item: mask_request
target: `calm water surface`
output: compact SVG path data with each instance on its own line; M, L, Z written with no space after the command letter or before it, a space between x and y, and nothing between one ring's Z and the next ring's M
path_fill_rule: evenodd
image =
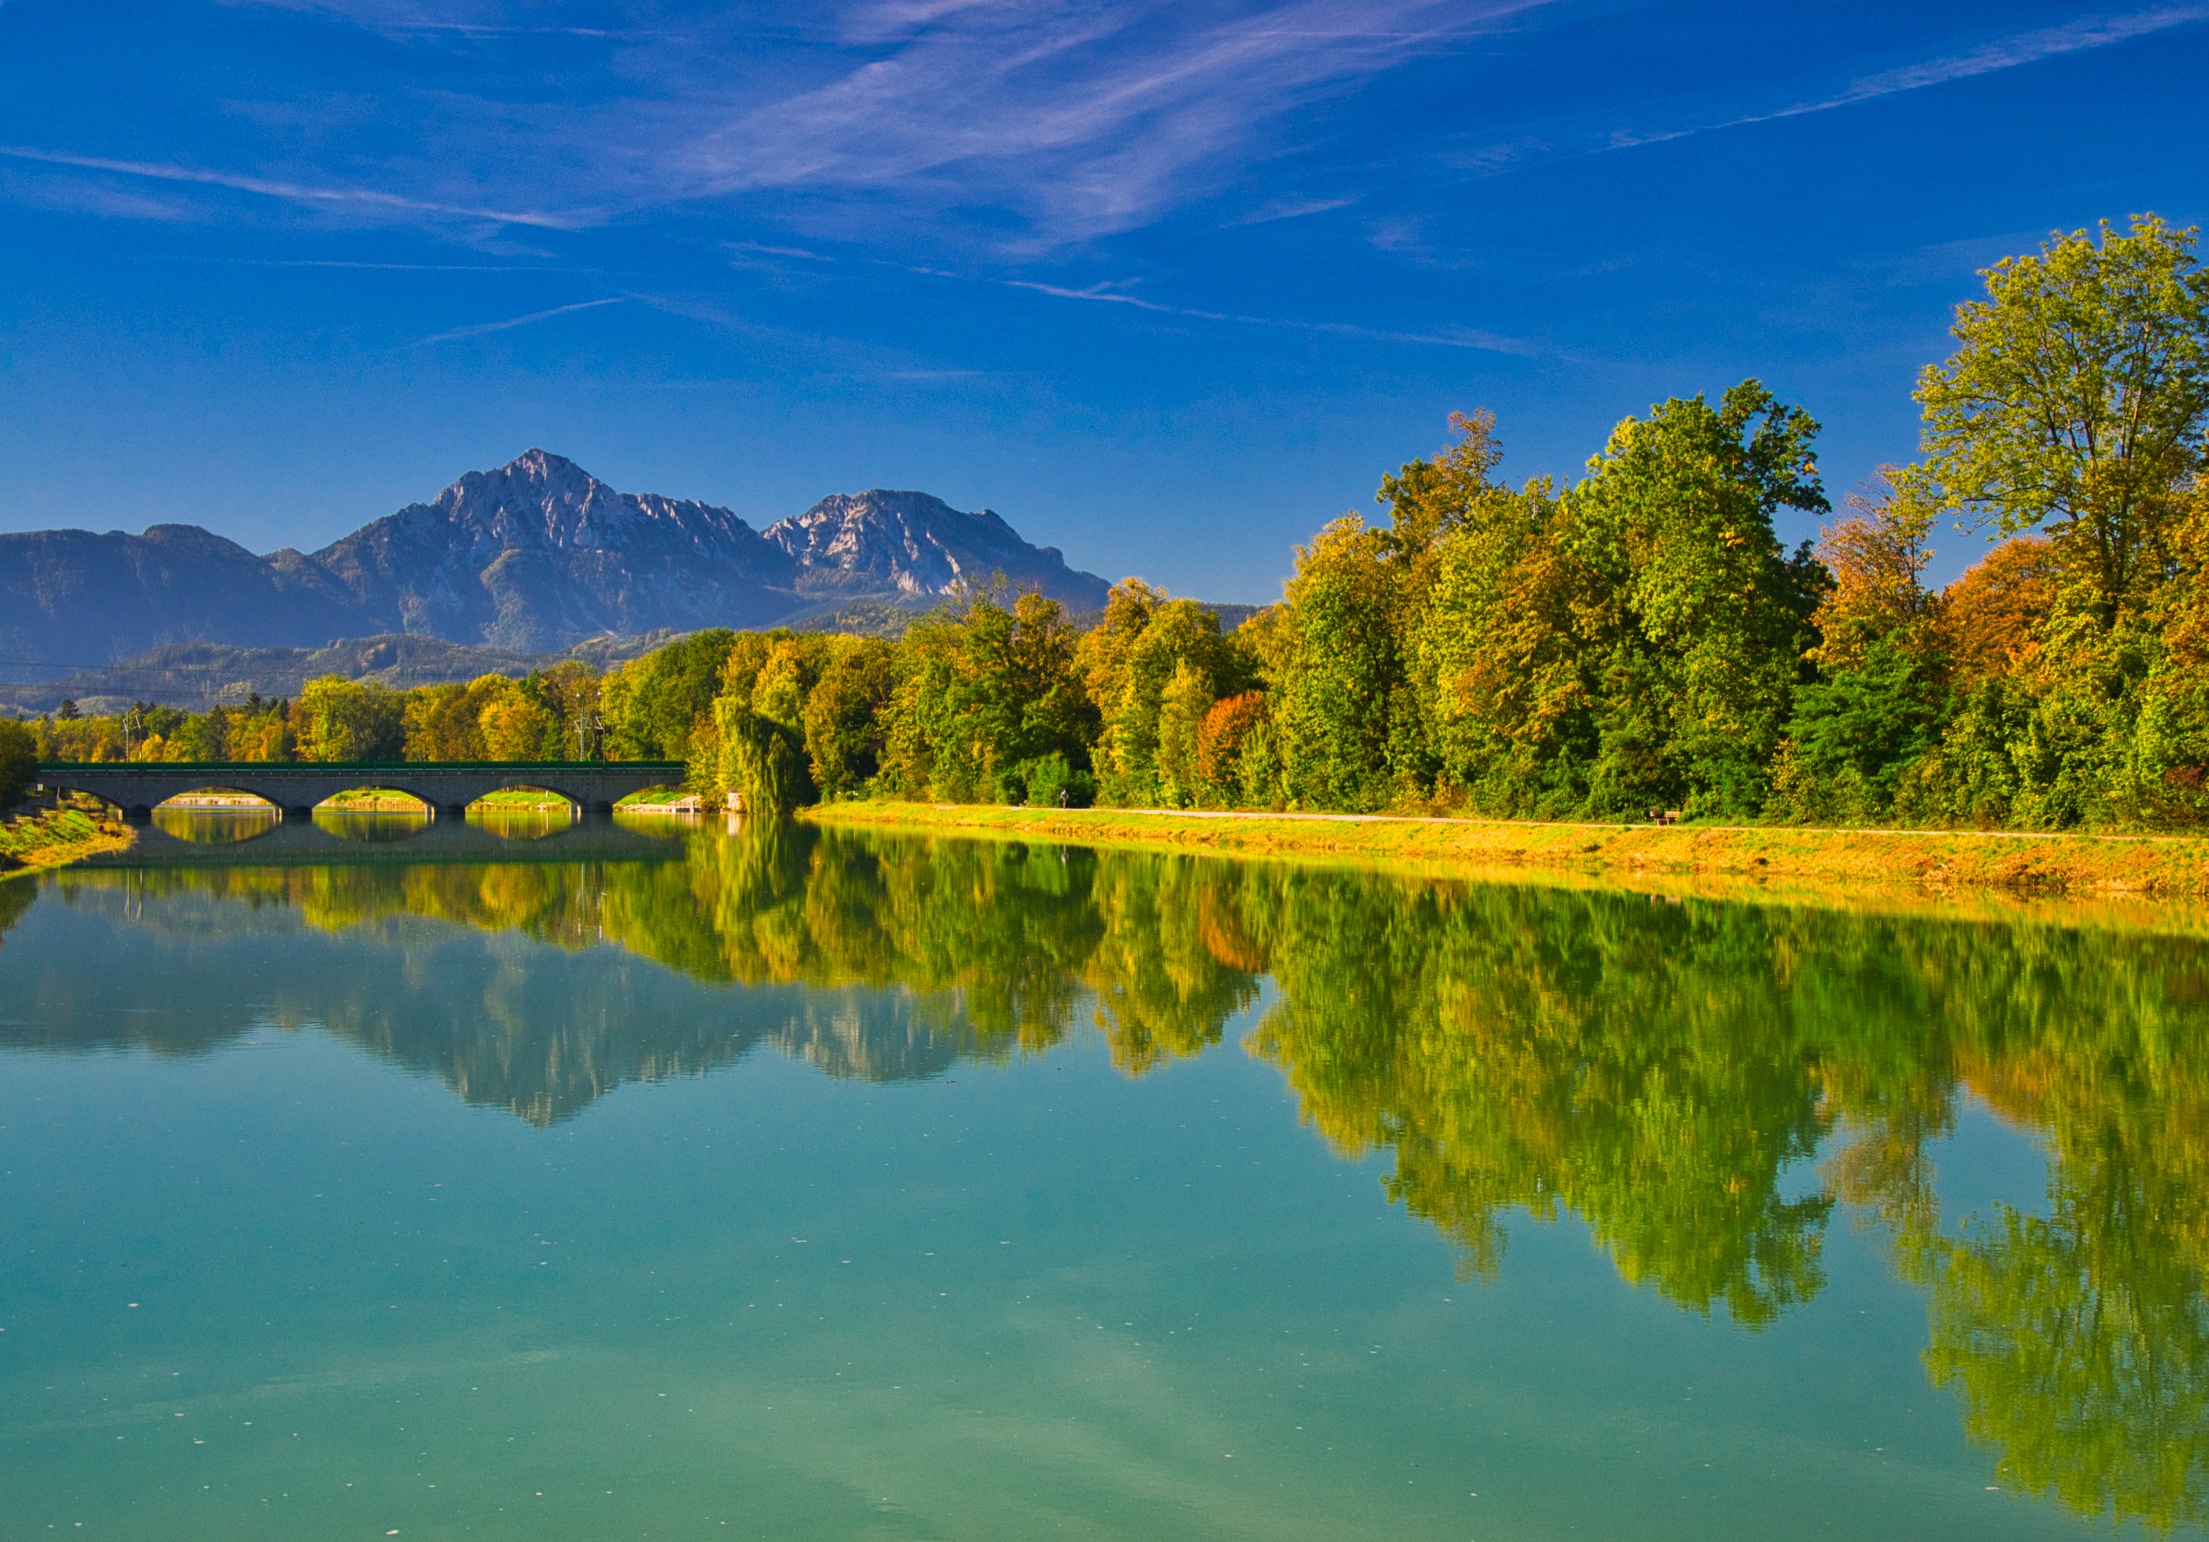
M204 815L165 825L131 864L0 886L0 1537L224 1538L2006 1538L2204 1533L2209 1448L2209 930L2175 914L2145 932L2094 915L1933 919L1008 844L599 824L251 826Z

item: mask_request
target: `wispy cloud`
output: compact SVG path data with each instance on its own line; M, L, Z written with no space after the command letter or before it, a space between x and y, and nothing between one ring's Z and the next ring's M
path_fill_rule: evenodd
M1538 6L1545 0L1295 0L1223 22L1191 22L1192 8L1151 0L1116 0L1088 5L987 0L903 0L846 13L846 26L887 46L822 85L758 106L701 135L674 160L704 194L738 195L771 190L893 192L905 199L1008 205L1032 220L1031 240L1046 245L1131 228L1173 206L1260 138L1266 125L1325 94L1349 89L1416 56L1447 50Z
M475 264L398 262L336 259L299 259L192 254L148 256L146 261L212 265L406 272L436 272L569 273L599 271L580 267L543 264Z
M821 262L833 262L834 258L822 253L803 248L745 240L727 243L727 249L738 252Z
M558 229L578 228L576 217L443 203L371 189L323 187L167 163L131 161L29 147L0 145L0 155L22 161L173 183L211 186L289 201L332 206L351 206Z
M2020 32L1974 47L1864 75L1834 91L1774 107L1648 127L1537 134L1516 141L1492 144L1451 158L1461 169L1499 171L1524 162L1623 150L1852 107L1954 82L2027 66L2066 55L2112 46L2209 19L2209 3L2167 6L2120 15L2087 17L2060 25Z
M1078 289L1034 281L1007 280L1005 286L1039 293L1056 298L1097 303L1116 304L1154 312L1219 320L1227 319L1224 315L1178 307L1151 301L1105 284L1101 284Z
M997 280L1003 286L1071 301L1124 305L1144 311L1214 323L1287 330L1405 344L1463 349L1525 357L1549 356L1553 351L1533 342L1475 328L1449 327L1416 331L1376 328L1352 323L1228 313L1167 304L1127 293L1124 286L1105 284L1074 288L1027 280ZM932 276L953 277L930 270L914 269Z
M1291 197L1277 198L1236 219L1225 222L1223 228L1239 228L1302 218L1351 206L1359 201L1354 194L1323 199Z
M628 297L616 296L607 298L555 307L508 319L455 328L420 339L410 346L421 347L452 341L477 337L525 326L561 316L622 303Z
M2063 25L2018 33L1971 50L1898 67L1861 78L1833 94L1762 112L1745 114L1709 124L1622 138L1620 147L1686 137L1693 134L1786 119L1848 107L1955 81L2030 65L2054 57L2118 44L2209 18L2209 5L2184 5L2111 17L2089 17Z

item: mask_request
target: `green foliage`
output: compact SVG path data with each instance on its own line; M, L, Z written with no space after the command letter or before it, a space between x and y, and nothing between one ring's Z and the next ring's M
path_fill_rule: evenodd
M1591 581L1581 605L1599 616L1593 639L1604 654L1594 763L1588 773L1590 812L1625 812L1658 802L1731 817L1756 813L1788 714L1824 575L1807 550L1789 559L1773 534L1778 509L1825 510L1813 447L1817 426L1802 410L1782 405L1753 379L1731 388L1716 409L1699 397L1660 403L1646 421L1626 420L1568 498L1576 551Z
M1056 753L1070 768L1086 766L1096 718L1075 663L1076 638L1055 601L1029 593L1007 608L988 597L974 598L959 612L915 624L900 645L896 684L889 704L879 783L886 792L941 801L1012 802L1026 797L1030 763Z
M2161 545L2185 484L2201 465L2205 424L2209 424L2209 278L2195 258L2196 232L2174 231L2154 216L2139 216L2122 236L2103 223L2097 237L2084 231L2050 240L2037 256L2007 257L1985 273L1987 300L1959 306L1954 331L1959 349L1943 366L1927 366L1919 381L1928 469L1949 506L2011 532L2043 526L2066 564L2090 591L2092 610L2106 625L2160 577Z
M1778 777L1782 805L1788 814L1805 821L1857 823L1879 819L1894 807L1896 782L1932 745L1946 705L1945 694L1920 661L1892 638L1882 638L1865 647L1851 666L1796 690L1791 745L1785 747Z
M880 770L885 743L884 715L896 689L898 650L885 639L838 639L802 709L802 727L814 781L824 798L848 797L863 791Z
M396 761L402 757L405 741L404 701L399 695L379 686L330 676L307 682L294 713L298 759L311 762Z
M35 736L25 724L9 718L0 718L0 811L5 811L24 799L35 782L39 755Z
M1382 806L1392 791L1389 757L1392 709L1403 688L1401 654L1395 628L1388 560L1395 548L1386 534L1369 528L1354 515L1329 524L1309 547L1299 548L1296 575L1288 584L1284 609L1288 639L1286 658L1270 689L1284 787L1291 807L1361 810Z
M684 759L701 747L693 742L702 728L710 728L712 703L721 690L736 633L713 628L690 635L608 673L602 689L602 709L607 726L609 755L622 759Z
M1101 624L1082 639L1077 657L1086 693L1100 717L1094 754L1100 793L1106 802L1122 807L1185 806L1194 795L1195 730L1217 696L1240 688L1248 666L1220 632L1217 615L1186 599L1175 599L1135 578L1113 588Z

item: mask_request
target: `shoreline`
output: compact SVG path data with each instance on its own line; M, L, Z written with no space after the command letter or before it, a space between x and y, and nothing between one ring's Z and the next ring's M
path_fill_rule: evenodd
M2026 899L2157 901L2209 897L2209 836L2139 836L1686 825L1663 826L1368 815L1096 809L1042 810L1001 806L854 802L815 805L797 816L823 826L898 827L928 832L1255 857L1281 857L1414 866L1425 872L1489 878L1544 874L1672 891L1686 880L1771 891L1800 885L1949 900L1965 895Z
M15 876L55 870L95 855L130 849L137 839L128 826L107 817L95 817L77 809L46 810L33 817L0 820L0 881Z

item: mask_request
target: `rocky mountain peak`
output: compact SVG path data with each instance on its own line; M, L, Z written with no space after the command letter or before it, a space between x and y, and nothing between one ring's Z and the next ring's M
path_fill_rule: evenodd
M926 492L870 488L862 493L830 495L802 513L772 524L763 535L797 564L801 593L894 593L910 596L942 595L961 585L985 586L1001 573L1015 590L1037 589L1077 611L1101 608L1107 585L1095 576L1068 569L1057 549L1032 547L992 510L960 511Z

